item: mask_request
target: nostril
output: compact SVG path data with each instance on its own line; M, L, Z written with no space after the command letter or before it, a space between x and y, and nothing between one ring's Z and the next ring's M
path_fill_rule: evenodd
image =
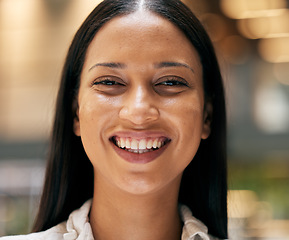
M121 109L119 113L119 117L124 120L127 120L135 124L140 125L148 122L157 120L159 117L159 111L156 107L148 105L146 107L130 106L125 106Z

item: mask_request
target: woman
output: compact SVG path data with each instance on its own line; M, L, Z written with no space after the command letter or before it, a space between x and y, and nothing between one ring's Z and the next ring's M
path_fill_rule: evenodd
M58 98L50 152L44 190L34 228L34 233L27 236L10 237L6 239L183 239L227 239L226 180L226 129L225 106L222 80L213 47L204 29L189 9L178 0L104 0L88 17L77 32L68 52L63 72Z

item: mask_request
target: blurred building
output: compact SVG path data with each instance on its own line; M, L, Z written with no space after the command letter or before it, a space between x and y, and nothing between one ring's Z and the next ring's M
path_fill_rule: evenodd
M289 0L184 0L201 20L208 31L217 51L223 73L227 93L229 165L230 202L229 209L231 219L230 224L233 239L289 239L289 105ZM38 197L41 190L45 159L56 97L62 67L67 50L75 32L89 12L98 4L99 0L0 0L0 215L0 236L9 233L27 232L33 220L26 216L33 216Z

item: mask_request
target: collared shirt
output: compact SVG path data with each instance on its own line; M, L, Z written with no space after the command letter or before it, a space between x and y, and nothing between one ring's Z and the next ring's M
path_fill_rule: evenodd
M11 236L5 237L0 237L0 240L94 240L91 227L88 216L90 211L92 201L88 200L81 208L76 210L71 213L67 221L61 223L43 232L33 233L26 235ZM206 226L200 221L193 217L191 212L189 208L184 205L180 205L180 215L184 224L182 234L182 240L215 240L217 239L208 234L208 230Z

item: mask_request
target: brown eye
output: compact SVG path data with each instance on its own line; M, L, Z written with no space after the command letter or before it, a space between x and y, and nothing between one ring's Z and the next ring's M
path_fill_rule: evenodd
M175 80L169 80L156 84L156 86L160 85L169 86L187 86L187 84L183 82Z
M113 80L108 79L104 79L106 80L96 81L92 84L95 85L103 85L110 86L119 85L124 86L124 84L118 82Z
M113 95L117 95L122 94L125 90L125 86L126 86L122 80L114 77L103 77L95 80L92 85L96 90L104 94Z
M186 80L182 78L171 76L173 77L168 76L170 77L162 77L155 85L155 91L160 94L165 95L170 95L179 93L185 91L189 86Z

